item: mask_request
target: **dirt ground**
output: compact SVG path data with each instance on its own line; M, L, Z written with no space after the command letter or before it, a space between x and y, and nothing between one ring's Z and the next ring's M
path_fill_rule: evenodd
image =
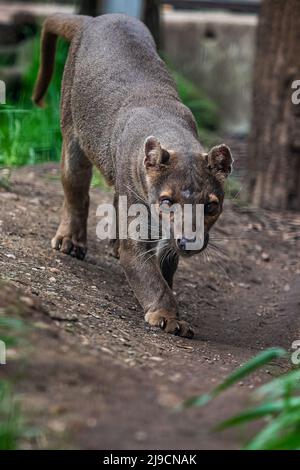
M238 431L214 433L212 427L248 403L252 388L289 365L274 364L241 383L203 409L178 410L177 405L193 394L207 392L238 366L264 348L271 346L283 346L289 350L293 341L300 338L300 255L299 251L300 218L288 213L278 214L256 211L241 205L237 198L226 203L224 213L213 232L212 241L220 250L209 250L209 261L199 256L181 261L174 287L183 317L196 327L196 339L190 340L172 336L146 325L140 308L127 284L118 261L110 256L105 242L96 239L96 208L99 203L111 199L112 194L95 188L91 190L91 206L89 222L89 250L85 262L50 250L50 240L57 228L62 197L58 165L47 164L13 171L11 192L0 192L0 255L1 277L6 281L1 285L0 306L2 311L18 312L31 327L27 335L28 345L24 351L10 351L6 366L1 366L0 375L13 378L28 425L38 428L38 437L24 440L22 448L157 449L195 449L240 448L247 437Z

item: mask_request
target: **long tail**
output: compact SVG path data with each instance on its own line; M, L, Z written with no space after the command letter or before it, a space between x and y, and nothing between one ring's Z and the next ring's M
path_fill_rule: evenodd
M33 102L37 105L43 107L43 98L48 88L53 73L55 57L57 37L60 36L70 42L72 41L73 37L81 31L84 22L87 17L80 15L55 14L48 17L44 22L41 35L41 42L40 65L39 71L32 98Z

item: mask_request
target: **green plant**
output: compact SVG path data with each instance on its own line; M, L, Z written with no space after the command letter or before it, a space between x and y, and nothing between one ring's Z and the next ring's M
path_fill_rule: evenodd
M0 379L0 450L11 450L16 449L20 438L27 432L23 425L19 402L13 393L12 386L9 381ZM25 324L21 319L5 316L9 312L5 312L0 308L0 340L4 342L6 347L7 348L18 345L25 329ZM0 367L5 367L2 364Z
M20 343L23 337L26 327L22 319L12 317L7 315L9 311L4 312L0 308L0 340L4 341L7 346L14 346Z
M13 450L17 448L18 442L24 431L23 428L19 404L14 395L12 391L11 385L6 381L1 380L0 383L0 450Z
M220 138L218 134L220 127L220 114L216 103L207 96L207 94L186 77L177 71L167 57L163 57L175 82L179 95L182 101L192 112L196 120L199 134L202 143L207 149L220 142Z
M171 69L171 73L176 84L179 95L182 101L192 112L196 120L199 134L202 143L204 147L209 148L217 144L220 140L218 133L220 126L219 113L216 104L206 96L206 94L197 87L188 79L176 71Z
M9 190L10 188L10 174L11 176L10 169L8 168L3 168L1 169L0 170L0 189Z
M272 380L257 389L254 393L253 398L255 405L244 410L240 413L219 424L216 429L221 430L231 427L246 425L255 420L263 420L262 429L246 444L245 449L252 450L279 450L277 449L289 450L300 449L300 369L295 369ZM203 406L234 384L243 378L277 358L285 356L285 351L280 348L271 348L259 354L244 365L235 371L223 382L208 394L193 397L185 401L184 406Z
M18 166L26 164L33 164L50 160L59 160L61 149L61 136L59 122L59 115L60 87L63 69L68 49L67 43L62 40L58 41L55 70L47 95L47 106L41 109L33 105L31 101L32 92L38 71L39 63L39 38L35 38L32 44L33 56L32 63L25 72L22 82L22 87L18 103L10 103L7 105L2 105L0 109L0 165L11 166Z
M210 131L217 131L220 125L218 113L218 109L215 103L206 96L206 94L197 87L188 79L176 71L171 71L172 75L177 87L178 92L180 97L186 106L190 108L193 113L200 130L203 129Z

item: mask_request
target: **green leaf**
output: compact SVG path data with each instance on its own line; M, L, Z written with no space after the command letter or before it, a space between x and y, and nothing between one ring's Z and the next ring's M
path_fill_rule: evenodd
M206 405L213 397L213 395L211 394L205 394L203 395L195 396L188 399L184 401L183 406L184 407L196 406L199 407Z
M249 375L258 369L269 363L275 359L282 357L286 354L285 350L281 348L269 348L256 356L243 365L235 371L224 381L219 386L214 389L214 394L217 394L225 390L245 377Z
M273 448L282 436L284 432L289 432L291 426L297 426L297 433L299 433L300 419L300 409L296 410L298 411L293 410L283 413L276 418L272 420L269 424L252 439L245 448L247 450L268 450Z
M268 396L270 398L274 398L278 397L282 395L288 390L290 394L294 390L300 389L300 369L297 369L274 379L266 384L260 387L255 393L255 398L260 398Z
M270 450L299 450L300 448L300 429L293 429L292 431L288 432L283 436L276 439L269 447Z
M210 393L210 394L195 396L186 400L182 405L186 407L192 406L196 406L200 407L205 405L220 393L250 374L256 370L269 363L273 360L283 356L287 353L283 348L269 348L253 358L236 370Z
M221 430L226 428L240 425L263 417L275 415L285 410L287 406L286 400L282 399L275 402L267 403L254 407L247 409L244 411L221 423L221 424L216 427L217 430ZM289 409L300 409L300 397L296 397L289 400Z

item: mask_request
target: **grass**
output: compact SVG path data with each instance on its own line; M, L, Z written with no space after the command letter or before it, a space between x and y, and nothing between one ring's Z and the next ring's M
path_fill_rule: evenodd
M1 379L0 382L0 450L13 450L17 448L19 441L26 433L26 429L23 424L22 416L20 408L20 404L13 391L13 387L9 381ZM24 322L20 319L9 316L5 316L5 312L1 308L0 313L0 340L5 342L6 349L17 346L24 332L25 328ZM0 365L0 367L5 367L5 365Z
M0 168L0 189L2 189L6 191L9 191L10 189L10 169L6 168L2 168L1 170Z
M300 450L300 369L297 368L293 370L273 379L257 389L252 396L253 405L243 410L236 415L217 425L216 430L222 430L233 427L243 427L248 425L254 421L262 422L261 428L259 432L252 436L250 440L244 445L244 449L251 450ZM200 407L204 406L230 387L257 370L269 363L275 359L283 357L286 353L280 348L272 348L262 352L235 371L224 381L208 394L196 396L188 399L183 405L187 407L194 406Z
M24 74L22 82L22 87L18 103L9 103L0 107L0 165L9 167L40 163L47 161L57 161L60 159L61 145L61 136L59 122L59 108L61 79L68 48L67 43L61 40L58 43L56 58L56 69L48 91L47 98L48 107L41 109L33 105L31 98L33 87L37 76L39 64L39 40L37 37L32 43L32 62Z
M11 385L6 381L1 380L0 383L0 450L14 450L17 448L19 440L23 434L23 428L21 414L20 410L20 406L14 395Z

